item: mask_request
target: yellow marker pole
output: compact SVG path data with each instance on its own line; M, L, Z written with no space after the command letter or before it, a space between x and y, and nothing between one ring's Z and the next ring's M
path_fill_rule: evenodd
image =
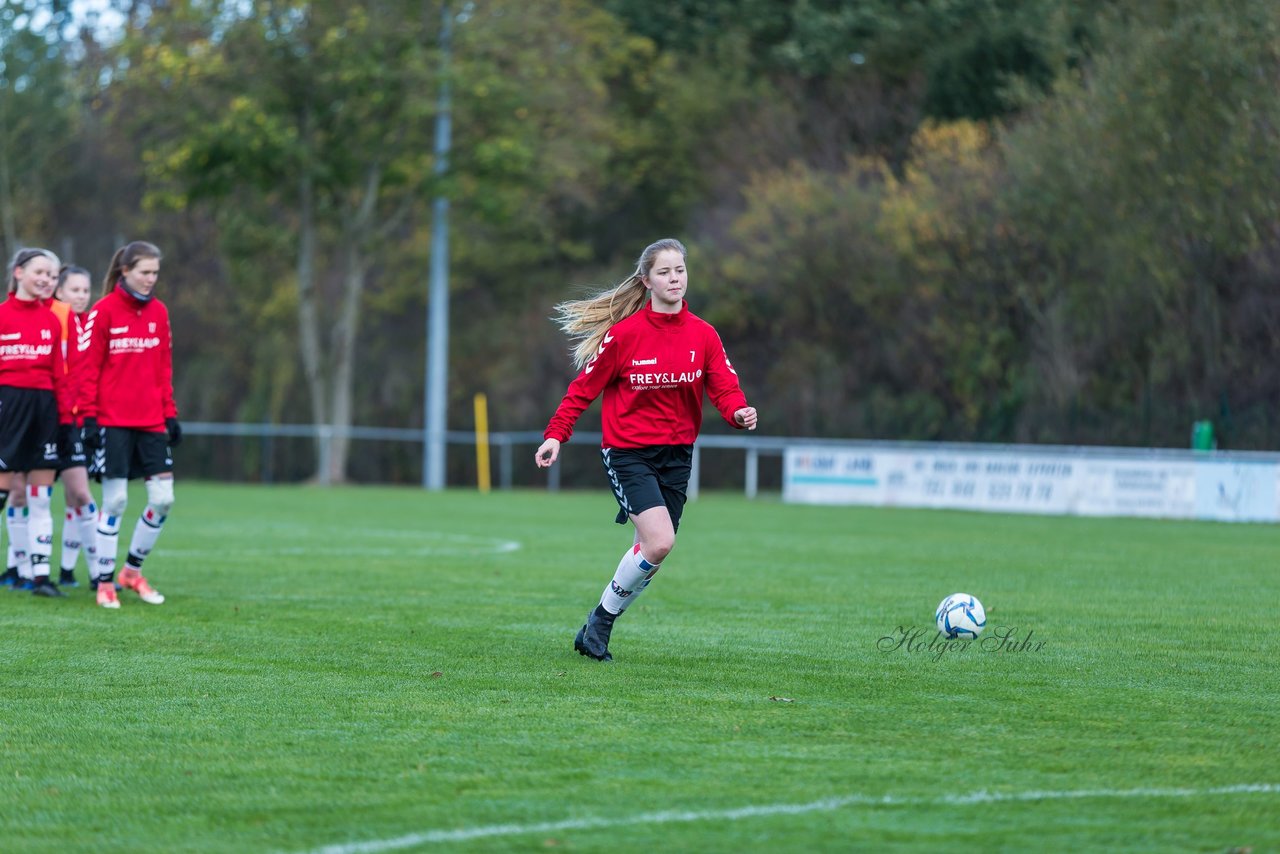
M487 396L483 393L477 393L474 397L476 453L478 489L482 493L489 493L491 484L490 477L489 439L487 411Z

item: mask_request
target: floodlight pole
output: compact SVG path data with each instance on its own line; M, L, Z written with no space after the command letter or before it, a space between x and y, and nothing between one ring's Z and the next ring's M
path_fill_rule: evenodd
M445 485L445 446L448 362L448 230L449 199L438 185L434 202L429 274L430 275L425 376L425 425L423 464L423 486L430 490L442 490ZM435 130L434 173L438 182L446 175L451 141L451 115L450 68L452 19L448 0L442 4L442 18L439 42L441 51L440 82Z

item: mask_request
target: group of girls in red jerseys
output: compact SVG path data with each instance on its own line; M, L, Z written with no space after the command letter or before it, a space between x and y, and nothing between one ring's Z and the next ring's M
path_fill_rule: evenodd
M90 309L92 279L85 268L61 265L52 251L36 248L20 249L9 264L8 298L0 303L0 508L5 514L9 536L9 565L2 577L4 586L43 597L64 597L63 587L78 587L74 570L82 550L89 568L89 582L100 607L120 608L119 590L132 590L144 603L159 604L165 600L141 573L142 564L154 547L174 500L172 448L182 440L172 388L172 340L167 308L154 295L162 256L157 246L137 240L117 250L104 277L102 298ZM124 568L116 575L119 533L128 498L128 480L144 477L148 502L134 529ZM51 577L53 536L52 494L55 478L63 481L66 509L58 582ZM102 483L102 505L95 505L88 481L91 474Z

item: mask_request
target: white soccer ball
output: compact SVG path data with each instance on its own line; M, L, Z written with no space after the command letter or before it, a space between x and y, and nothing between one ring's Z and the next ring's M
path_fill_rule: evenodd
M947 597L939 604L935 616L938 631L950 639L974 639L981 633L986 624L985 608L977 598L965 593L956 593Z

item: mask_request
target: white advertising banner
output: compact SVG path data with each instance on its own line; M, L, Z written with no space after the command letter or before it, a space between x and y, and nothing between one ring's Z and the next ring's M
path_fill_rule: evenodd
M1277 521L1280 517L1280 462L1224 462L1188 457L1150 459L1121 454L1020 451L1004 447L987 451L978 448L872 447L811 446L786 449L784 460L783 501L801 503L923 507L1025 513L1213 519L1236 521Z
M1276 521L1280 516L1280 482L1276 465L1261 463L1206 462L1197 465L1196 516L1200 518L1239 521Z

